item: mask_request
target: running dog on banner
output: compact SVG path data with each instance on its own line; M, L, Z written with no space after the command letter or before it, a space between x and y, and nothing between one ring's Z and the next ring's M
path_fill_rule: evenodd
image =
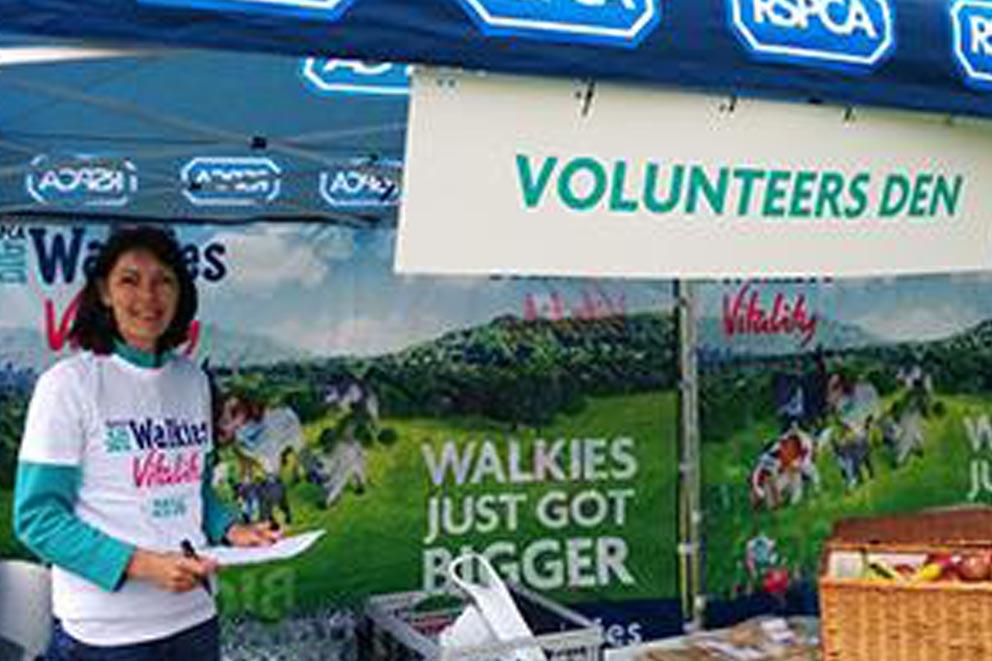
M847 490L853 489L859 484L874 478L875 472L872 462L871 437L873 418L869 416L860 422L842 422L839 433L833 435L833 450Z
M909 459L911 455L922 456L924 452L925 435L923 429L923 414L919 410L894 404L887 415L883 419L880 425L882 432L883 443L890 452L893 466L898 468L904 465Z
M266 407L261 402L246 396L232 395L224 401L218 423L219 436L222 442L232 444L238 467L235 492L241 508L243 521L275 521L276 510L281 511L285 525L293 522L286 486L282 478L281 471L289 456L301 452L304 443L302 427L296 413L287 406Z
M327 454L322 457L308 455L305 467L309 480L323 488L325 506L330 507L340 498L347 486L351 485L356 495L363 495L369 482L366 467L366 453L364 445L372 442L379 435L379 404L375 393L357 383L351 383L339 388L330 388L323 399L326 405L336 407L341 415L335 428L323 430L319 443Z
M815 490L819 490L820 476L815 462L816 456L816 446L812 437L796 425L792 425L788 430L770 443L762 453L750 475L749 485L752 506L756 509L764 508L770 510L776 509L785 502L795 505L801 502L807 484Z
M933 402L933 388L931 379L917 366L910 370L900 371L898 376L905 388L905 393L892 404L880 424L882 431L884 445L889 449L894 467L899 467L905 464L911 455L922 456L924 452L925 437L924 428L924 419L929 415Z
M873 384L866 380L855 381L840 374L833 374L829 380L827 398L833 421L821 438L830 444L847 489L852 489L862 483L874 478L875 472L872 460L872 449L871 444L872 432L882 416L882 404L877 390Z

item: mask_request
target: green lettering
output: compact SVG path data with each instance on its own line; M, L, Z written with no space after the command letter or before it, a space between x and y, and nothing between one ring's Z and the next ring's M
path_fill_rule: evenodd
M534 208L540 201L558 161L558 157L545 158L537 177L536 182L531 168L530 157L524 154L516 154L516 162L518 177L523 195L526 208Z
M714 185L710 180L704 166L693 165L690 171L689 185L686 203L686 213L695 214L698 206L700 190L714 215L723 215L729 183L729 173L726 167L719 169L718 182Z
M610 211L633 212L637 211L638 206L636 200L630 199L624 199L624 193L626 178L627 165L625 161L617 161L614 165L613 177L610 201Z
M682 184L684 176L684 165L676 165L672 169L668 195L666 199L659 201L655 194L658 186L659 166L655 163L649 163L646 168L644 198L645 207L653 213L663 214L668 213L675 209L679 203L681 198Z
M869 202L866 187L870 181L870 174L866 172L860 172L850 181L849 191L851 198L855 201L855 205L846 207L844 211L845 217L850 219L857 218L863 215L867 209Z
M812 188L816 179L817 173L812 171L800 171L796 173L794 180L789 211L790 217L801 218L808 218L812 213L812 208L803 205L807 202L811 201L813 192Z
M821 174L817 198L815 206L815 215L818 219L824 217L824 207L829 206L830 208L829 217L839 218L841 214L839 199L844 187L844 179L843 175L837 172L828 171Z
M926 213L926 209L930 194L930 187L933 183L934 177L932 174L926 173L917 176L912 192L909 208L909 215L912 217L923 217Z
M907 201L909 197L910 185L908 177L900 174L893 174L888 177L884 186L882 199L879 213L881 217L886 218L892 217L900 213L906 205ZM897 199L893 195L898 195Z
M750 215L750 208L753 190L755 182L765 177L766 174L764 170L749 168L739 168L734 170L734 177L741 180L741 189L737 212L738 216Z
M765 191L764 202L762 210L763 217L781 217L785 215L785 206L775 206L776 204L785 200L787 190L785 186L791 176L791 172L782 170L772 170L769 173Z
M942 176L938 176L936 180L936 188L931 202L930 215L936 217L941 206L946 210L946 215L953 218L956 214L964 179L960 174L953 177L953 187L950 188L946 177Z
M575 211L583 211L591 209L600 202L605 192L607 184L607 177L606 172L602 165L594 159L586 157L581 157L570 161L562 170L558 180L558 193L564 204ZM584 173L588 173L593 179L591 188L583 195L575 191L575 179Z
M280 620L290 613L296 604L296 587L297 583L295 570L289 567L282 567L268 572L262 580L262 593L257 614L260 618L270 621Z

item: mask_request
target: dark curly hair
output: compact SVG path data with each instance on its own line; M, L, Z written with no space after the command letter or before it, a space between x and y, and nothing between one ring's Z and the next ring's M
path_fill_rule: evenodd
M190 324L196 315L198 304L197 292L182 255L182 249L171 232L158 227L143 225L121 227L113 229L98 255L81 294L79 306L69 333L69 340L74 347L92 351L97 354L110 354L113 350L115 341L121 338L111 309L103 303L100 290L118 260L124 253L134 250L147 251L175 273L179 287L176 313L169 326L158 340L156 350L160 353L174 348L186 341Z

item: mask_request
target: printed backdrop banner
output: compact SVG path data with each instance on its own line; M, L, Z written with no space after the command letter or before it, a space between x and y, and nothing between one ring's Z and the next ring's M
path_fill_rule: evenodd
M414 76L397 269L408 273L520 273L558 275L697 277L737 275L857 275L976 270L988 266L992 237L987 222L992 166L992 128L982 121L950 123L932 116L746 101L606 85L590 86L561 81L423 72Z
M732 599L732 609L810 608L808 588L813 587L822 548L834 522L845 517L903 512L968 503L992 504L992 424L992 294L992 279L986 274L853 280L735 281L708 285L702 289L699 356L701 368L701 430L706 520L706 574L715 612Z
M369 595L443 587L447 562L469 548L485 554L503 574L563 602L592 609L614 628L615 643L650 635L657 621L612 618L608 613L659 613L661 601L678 599L676 556L676 355L670 283L396 277L390 270L395 233L279 223L235 227L220 225L176 226L201 294L201 310L185 350L212 371L219 389L215 486L245 520L275 520L297 530L326 529L316 548L293 561L223 573L220 603L226 615L299 616L353 603ZM0 508L0 557L30 555L11 536L11 500L15 463L26 404L38 374L69 351L65 341L85 272L106 233L105 225L5 224L0 227Z

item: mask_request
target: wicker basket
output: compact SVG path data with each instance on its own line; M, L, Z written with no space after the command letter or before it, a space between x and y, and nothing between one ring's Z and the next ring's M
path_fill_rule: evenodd
M915 583L858 578L835 578L827 575L828 558L834 551L856 551L898 553L956 552L992 548L992 507L932 511L912 515L856 519L839 522L825 548L820 578L821 633L824 661L992 661L992 581L973 583L945 582Z

